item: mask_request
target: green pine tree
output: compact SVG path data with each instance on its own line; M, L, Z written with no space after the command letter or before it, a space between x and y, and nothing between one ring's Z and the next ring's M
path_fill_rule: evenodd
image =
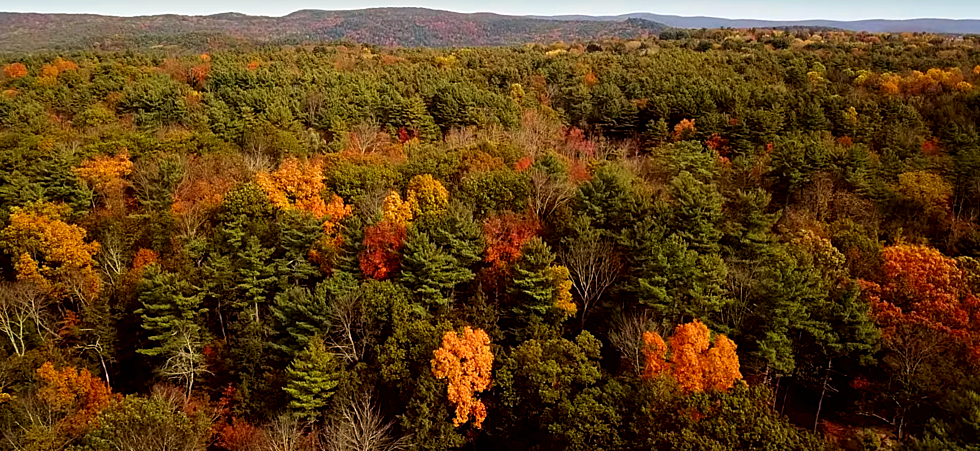
M426 305L442 309L449 305L454 287L459 284L471 280L474 276L473 272L460 264L455 257L432 241L427 233L419 231L413 227L409 231L403 253L401 283L415 292Z
M138 350L142 354L154 356L170 353L180 348L183 344L180 337L185 336L199 338L201 334L199 319L208 310L201 307L203 295L195 291L188 281L177 274L164 271L157 265L151 265L146 268L138 289L139 293L138 299L143 307L135 312L142 317L142 327L151 333L150 340L155 341L155 346Z
M292 361L286 371L288 382L283 389L290 397L289 407L303 418L315 419L319 416L319 412L324 408L339 383L341 370L334 354L328 351L322 338L316 337L309 341L306 349Z

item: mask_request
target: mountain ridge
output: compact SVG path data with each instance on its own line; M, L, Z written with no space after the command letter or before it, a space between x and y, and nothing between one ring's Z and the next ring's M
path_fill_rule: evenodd
M0 13L0 49L10 52L104 48L149 47L176 43L206 44L215 40L225 40L270 43L332 41L346 39L374 45L443 47L517 45L530 42L585 41L616 37L638 37L657 33L668 27L645 19L616 21L590 20L586 21L548 20L491 13L460 13L422 8L371 8L358 10L300 10L281 17L253 16L236 13L220 13L206 16L160 15L127 17L87 14Z
M919 18L911 19L867 19L851 21L820 19L796 20L732 19L708 16L682 16L637 12L627 14L607 16L572 15L540 16L527 16L546 20L611 21L620 21L632 18L636 18L654 21L671 27L692 29L711 28L754 28L817 27L834 28L851 31L861 31L878 33L889 32L924 32L954 34L980 34L980 20L972 19Z

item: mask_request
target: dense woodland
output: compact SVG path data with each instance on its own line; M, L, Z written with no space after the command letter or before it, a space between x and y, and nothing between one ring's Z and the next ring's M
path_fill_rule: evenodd
M15 450L437 450L461 448L528 450L818 450L845 449L976 450L980 441L980 330L980 134L980 39L931 35L877 35L822 31L670 31L642 40L450 50L384 48L344 44L193 51L162 50L19 55L4 60L0 92L0 448Z

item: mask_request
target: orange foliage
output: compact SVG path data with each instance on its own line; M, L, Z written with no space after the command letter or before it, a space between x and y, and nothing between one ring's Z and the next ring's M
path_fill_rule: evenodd
M596 85L599 81L598 77L596 76L594 72L590 71L585 76L584 83L585 81L586 86L591 87Z
M875 316L886 340L892 340L900 329L905 326L921 327L946 336L971 348L975 355L980 356L980 334L974 326L980 319L980 302L968 288L963 270L958 266L956 261L943 255L937 250L923 246L898 245L885 248L881 253L883 284L861 281L864 295L870 302Z
M515 162L514 169L517 172L523 172L529 168L533 164L533 160L529 155Z
M375 225L366 227L364 231L364 249L359 258L360 267L365 276L378 280L383 280L397 272L400 266L401 257L400 253L406 237L406 226L382 222Z
M684 119L674 127L672 138L674 142L690 139L696 131L695 123L695 119Z
M260 173L256 175L256 182L268 196L273 205L282 210L298 209L311 213L317 218L322 218L328 213L326 204L321 195L324 187L322 166L318 163L302 162L294 158L289 158L283 162L277 170L271 173Z
M69 225L60 219L71 210L67 206L47 203L42 203L21 207L12 207L8 225L0 234L0 243L17 261L14 266L18 279L34 281L57 297L72 292L84 300L92 299L101 289L100 279L94 268L94 256L101 248L97 242L85 243L86 230L76 225Z
M449 400L456 405L456 415L453 421L456 427L468 422L472 415L475 428L480 428L487 415L486 407L482 402L474 397L475 393L487 390L490 386L493 357L490 346L489 336L481 329L473 329L467 325L461 334L449 330L444 336L441 347L434 352L434 357L431 361L433 375L438 379L446 379L448 383L447 391Z
M247 65L247 70L252 71L253 71L259 68L260 64L258 61L250 61Z
M975 75L980 76L980 65L977 65L974 69L973 71Z
M115 156L100 155L88 160L84 161L75 171L78 176L87 182L93 184L96 190L102 191L117 186L122 183L123 178L131 174L133 165L129 157L128 151L124 148Z
M198 227L206 220L208 215L219 206L228 192L243 178L244 170L238 163L218 155L209 155L201 157L191 157L188 163L186 174L175 190L171 210L178 219L188 235L193 235Z
M670 339L670 360L666 360L667 348L662 338L654 332L645 332L643 336L645 347L643 351L645 362L644 378L652 378L664 374L670 374L685 392L699 392L709 390L728 390L742 377L735 344L723 335L718 335L712 347L709 329L696 319L694 322L678 325Z
M4 72L8 78L15 79L23 77L27 75L28 71L25 65L21 63L13 63L6 66L5 65Z
M537 220L529 216L522 217L509 212L502 215L488 218L484 221L483 227L487 245L485 253L485 262L494 267L499 268L515 263L521 256L521 250L526 243L538 233L539 227Z
M205 84L210 71L211 66L210 63L204 63L191 67L189 73L190 77L190 81L198 88L203 88Z
M159 257L157 253L151 249L141 248L135 254L132 265L132 269L137 275L141 275L143 269L152 264L158 263Z
M120 400L121 396L112 392L101 379L95 377L86 369L78 370L72 367L66 367L60 371L55 369L51 362L46 362L36 371L42 384L37 394L38 398L54 411L66 415L63 419L58 422L56 427L71 437L76 437L82 434L89 428L95 425L99 413L114 402Z
M331 272L333 264L333 258L337 253L343 243L343 238L339 231L339 226L342 221L353 213L353 208L349 205L345 205L343 199L334 193L329 203L326 204L326 209L325 220L322 225L322 233L320 237L309 251L308 254L309 259L320 267L321 271L327 274Z

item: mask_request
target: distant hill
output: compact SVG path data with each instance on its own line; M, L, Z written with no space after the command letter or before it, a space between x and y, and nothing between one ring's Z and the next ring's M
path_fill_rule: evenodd
M629 19L642 19L664 24L671 27L695 29L708 28L764 28L809 27L832 28L854 31L864 31L877 33L890 32L922 32L956 34L980 34L980 20L931 19L929 18L902 20L872 20L850 21L816 20L788 21L778 21L743 19L731 19L699 16L695 17L687 17L646 13L633 13L615 16L595 16L575 15L553 16L529 16L529 17L559 20L585 21L589 20L602 21L621 21Z
M205 44L216 41L238 41L268 43L323 41L348 39L371 44L397 46L426 46L435 47L509 45L531 42L573 41L656 34L666 26L640 18L629 20L549 20L486 13L466 14L418 8L375 8L345 11L302 10L283 17L250 16L234 13L200 16L163 15L135 17L124 17L76 14L0 13L0 50L13 52L91 48L123 48L181 44Z

